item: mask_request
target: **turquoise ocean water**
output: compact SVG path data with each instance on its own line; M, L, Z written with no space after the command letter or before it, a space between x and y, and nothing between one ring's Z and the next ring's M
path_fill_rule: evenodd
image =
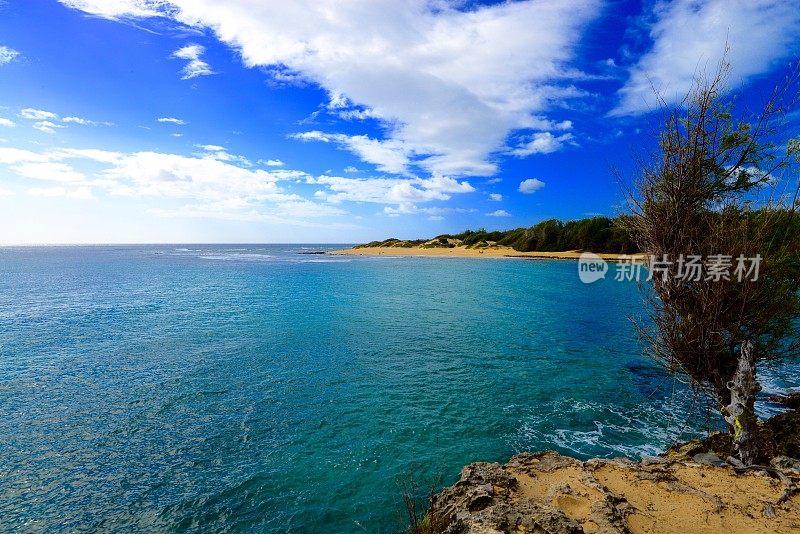
M498 259L336 257L298 254L331 247L278 245L260 246L188 246L0 248L0 530L398 532L404 525L399 482L413 477L420 487L453 482L463 464L477 460L504 461L517 451L554 449L581 457L655 454L674 439L704 430L708 424L702 417L686 418L692 400L685 389L647 362L628 317L644 313L636 284L606 280L587 286L578 281L576 262ZM792 365L770 370L763 376L768 392L799 385ZM673 407L676 417L664 419L663 407Z

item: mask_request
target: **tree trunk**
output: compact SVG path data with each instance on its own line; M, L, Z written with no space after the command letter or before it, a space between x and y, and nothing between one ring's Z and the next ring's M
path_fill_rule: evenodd
M730 392L730 404L723 407L723 414L733 433L733 454L745 465L750 465L755 462L758 454L757 431L757 420L754 407L756 393L761 390L761 386L756 380L755 353L751 341L744 341L742 345L737 367L732 379L727 384L727 388Z

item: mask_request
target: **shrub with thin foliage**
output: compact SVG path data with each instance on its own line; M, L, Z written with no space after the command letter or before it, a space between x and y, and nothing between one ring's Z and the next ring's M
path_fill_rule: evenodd
M797 168L800 142L785 139L785 111L797 102L797 75L791 76L771 97L761 113L751 118L734 116L734 100L725 97L728 66L724 62L714 76L698 80L680 107L668 109L660 140L660 148L652 164L642 166L639 185L631 197L632 215L624 221L639 250L672 263L653 277L650 295L654 332L641 328L654 357L675 372L687 375L695 386L706 391L716 401L734 439L734 453L747 465L757 457L755 397L760 388L756 375L757 361L798 353L798 339L794 328L800 309L798 297L800 271L797 181ZM761 258L758 277L715 279L704 274L699 281L680 277L678 258L693 255L730 257L735 266L738 257ZM792 183L788 196L780 196L779 184Z

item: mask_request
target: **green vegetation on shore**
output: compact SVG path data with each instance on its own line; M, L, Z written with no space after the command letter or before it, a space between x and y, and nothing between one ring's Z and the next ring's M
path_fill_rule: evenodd
M614 218L599 216L564 222L556 219L549 219L528 228L518 228L504 231L468 230L458 234L443 234L428 240L423 239L409 240L394 238L357 245L354 248L453 248L460 246L468 248L483 248L497 245L510 247L519 252L559 252L575 250L614 254L634 254L640 251L624 226L630 220L625 216ZM772 237L773 242L783 243L791 242L796 252L800 250L800 218L795 217L791 211L772 208L768 213L763 210L754 210L748 214L755 225L761 224Z
M482 248L495 245L508 246L519 252L555 252L573 250L583 250L597 252L626 254L638 252L636 246L624 229L619 218L598 216L589 218L565 222L555 219L546 220L528 228L520 228L504 231L468 230L459 234L444 234L429 240L403 240L392 238L356 246L355 248L382 247L416 248L453 248L457 246L464 246L470 248Z

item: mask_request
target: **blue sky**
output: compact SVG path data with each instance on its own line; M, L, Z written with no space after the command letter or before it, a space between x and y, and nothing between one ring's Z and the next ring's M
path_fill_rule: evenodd
M653 87L670 103L676 103L699 71L714 69L728 43L733 68L730 81L744 107L756 107L800 52L800 10L794 1L728 0L653 2L587 0L492 2L428 0L292 0L0 0L0 244L37 243L248 242L358 242L389 237L424 237L471 228L525 227L547 218L571 219L625 210L614 168L631 176L633 157L651 152L659 120Z

